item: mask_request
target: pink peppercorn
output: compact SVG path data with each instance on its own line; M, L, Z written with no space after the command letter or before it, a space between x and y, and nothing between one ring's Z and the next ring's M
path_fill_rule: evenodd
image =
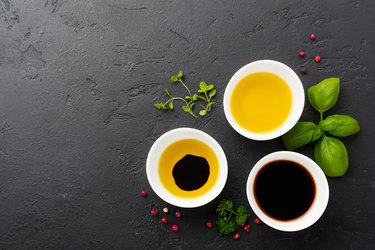
M176 225L172 225L172 227L171 228L173 232L178 232L179 231L179 227Z
M255 218L254 221L256 224L260 224L261 222L259 218Z
M206 227L208 228L212 228L213 226L213 222L209 221L206 223Z
M176 210L175 215L177 218L181 217L181 212L177 211Z
M318 55L314 57L314 61L316 62L320 62L321 58L319 55Z
M168 223L168 219L165 217L164 216L161 220L161 221L163 224L167 224Z
M310 38L311 40L315 40L316 38L315 34L310 34Z
M160 212L156 209L152 209L151 212L152 217L153 216L157 216L159 213Z
M298 53L300 57L304 57L305 56L305 52L303 51L302 51L298 52Z
M241 235L239 233L235 233L233 236L234 239L240 239L241 237Z
M141 192L141 196L144 197L146 197L148 195L147 191L143 190Z

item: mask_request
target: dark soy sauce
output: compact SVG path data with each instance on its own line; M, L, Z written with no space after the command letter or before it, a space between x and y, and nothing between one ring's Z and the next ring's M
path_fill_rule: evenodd
M278 161L269 162L260 169L255 178L254 185L254 192L257 203L264 212L271 217L278 220L285 221L295 219L303 215L310 207L313 203L316 191L315 188L315 183L310 173L301 165L295 162L287 160L276 160Z
M173 169L172 174L174 178L176 185L181 189L187 191L191 191L196 190L200 188L207 182L210 172L209 164L205 158L188 154L183 157L183 158L176 163Z

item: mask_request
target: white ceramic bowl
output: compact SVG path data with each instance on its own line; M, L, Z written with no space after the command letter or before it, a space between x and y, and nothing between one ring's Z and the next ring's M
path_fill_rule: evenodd
M198 207L207 204L218 196L224 187L226 182L228 171L228 167L225 154L218 142L207 134L199 130L190 128L178 128L167 132L158 138L150 149L146 163L146 172L148 180L153 190L160 198L169 203L176 206L188 208ZM209 191L202 195L194 198L183 198L175 196L166 190L160 180L158 170L158 166L161 155L168 146L175 142L184 139L196 139L208 145L214 151L219 163L219 171L217 180L214 186Z
M232 127L240 134L248 138L256 140L268 140L273 139L282 135L289 131L298 121L303 111L305 100L305 95L302 83L297 75L293 70L283 63L271 60L260 60L248 64L244 66L235 73L230 80L225 90L223 103L225 116ZM232 114L230 106L230 100L234 89L240 80L248 75L257 72L269 72L275 74L284 80L290 88L292 93L292 107L289 115L283 124L276 129L269 132L261 133L255 133L245 129L236 122Z
M321 217L327 206L329 198L329 188L327 180L321 168L311 159L301 154L288 151L279 151L267 155L258 161L252 169L249 175L246 186L247 197L251 207L256 215L266 224L271 227L279 230L289 232L302 230L312 225ZM276 160L288 160L296 162L304 166L314 179L316 188L315 198L310 208L301 216L293 220L287 221L281 221L271 218L262 211L256 201L253 188L255 178L260 169L266 164Z

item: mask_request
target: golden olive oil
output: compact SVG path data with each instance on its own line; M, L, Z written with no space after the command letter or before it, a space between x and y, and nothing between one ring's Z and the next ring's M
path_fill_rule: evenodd
M262 133L269 132L278 128L287 118L290 112L292 105L292 94L290 88L284 80L275 74L267 72L256 72L248 75L239 81L237 85L234 89L230 101L230 106L233 117L240 126L249 131L256 133Z
M195 139L184 139L175 142L168 146L161 155L158 165L158 171L161 182L166 189L173 195L184 198L194 198L202 195L208 192L215 184L218 178L219 170L219 163L216 155L212 149L207 144Z

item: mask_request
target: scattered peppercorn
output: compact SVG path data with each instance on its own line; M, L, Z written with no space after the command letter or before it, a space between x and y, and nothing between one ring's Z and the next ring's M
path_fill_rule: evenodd
M244 230L247 232L250 232L250 224L248 224L244 226Z
M151 212L152 217L153 216L157 216L159 213L160 212L156 209L152 209Z
M181 217L181 212L177 211L176 210L175 215L177 218Z
M147 191L143 190L141 192L141 196L144 197L146 197L148 195Z
M212 228L213 226L213 222L209 221L206 223L206 227L208 228Z
M305 66L301 66L300 69L300 73L304 75L307 73L307 70Z
M311 40L315 40L316 38L315 34L310 34L310 38Z
M164 217L161 219L161 221L163 224L167 224L168 223L168 219Z
M163 210L164 213L168 213L169 211L167 207L164 207Z
M259 218L255 218L254 221L256 224L260 224L261 222Z
M241 235L239 233L235 233L233 236L234 239L240 239L241 237Z
M242 227L246 226L245 225L245 223L238 224Z
M179 231L179 227L176 225L172 225L172 227L171 228L173 232L178 232Z
M304 57L305 56L305 52L303 51L302 51L298 52L298 53L300 57Z
M319 55L318 55L314 57L314 61L316 62L320 62L321 58Z

